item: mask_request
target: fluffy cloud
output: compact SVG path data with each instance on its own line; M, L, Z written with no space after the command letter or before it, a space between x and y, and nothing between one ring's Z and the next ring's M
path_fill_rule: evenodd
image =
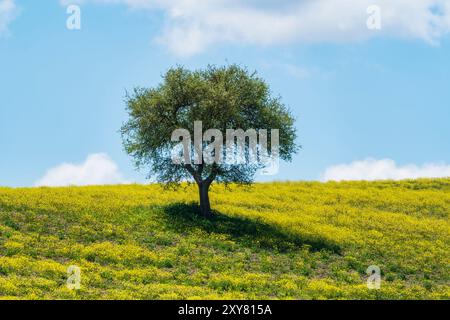
M321 176L321 181L327 181L332 180L336 181L349 180L383 180L388 179L397 180L413 178L429 178L450 177L450 165L442 164L434 164L432 163L419 166L412 164L402 166L398 166L393 160L389 159L378 160L372 159L368 159L361 161L356 161L349 164L343 164L337 165L327 168Z
M65 163L53 168L49 169L45 175L35 183L35 186L58 186L81 185L101 185L127 183L122 177L117 165L111 160L107 154L99 153L89 155L83 164L73 164Z
M14 0L0 0L0 35L6 32L9 24L16 16L17 14L17 7Z
M294 43L335 42L358 41L380 35L421 39L435 45L439 39L450 31L450 0L288 0L78 0L79 3L102 3L123 4L133 9L159 10L165 13L165 26L158 40L168 46L171 51L179 55L192 55L203 51L212 45L221 43L252 44L264 46L278 44ZM367 8L373 4L381 8L381 31L369 30L366 25L368 17ZM76 1L60 0L65 4Z

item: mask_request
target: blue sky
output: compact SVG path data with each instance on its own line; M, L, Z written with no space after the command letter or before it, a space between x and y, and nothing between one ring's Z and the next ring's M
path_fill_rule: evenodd
M419 0L413 6L404 1L380 1L382 30L367 30L367 1L344 0L339 8L329 9L336 1L318 0L312 10L309 1L263 1L258 4L254 1L212 1L200 10L192 1L120 0L76 1L81 9L81 30L67 30L67 2L55 0L40 1L0 0L0 186L33 186L50 174L56 180L78 175L78 185L99 171L99 182L144 181L145 172L136 172L130 159L123 151L118 130L126 118L124 99L125 91L137 86L155 86L166 69L177 64L198 69L209 64L237 63L259 72L297 117L299 141L303 147L291 163L282 164L279 174L261 180L373 179L430 176L450 176L450 89L450 17L450 1ZM212 12L214 20L208 20Z

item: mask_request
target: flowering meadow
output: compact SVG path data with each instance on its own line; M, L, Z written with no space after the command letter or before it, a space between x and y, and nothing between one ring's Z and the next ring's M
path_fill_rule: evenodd
M418 180L366 182L296 182L258 183L250 187L213 185L210 197L215 216L209 220L198 216L196 203L198 195L197 187L186 185L175 191L163 189L160 185L136 185L48 188L0 188L0 297L4 299L450 299L450 179L424 179ZM381 269L381 281L379 290L368 288L366 270L373 264ZM67 287L68 267L73 265L80 268L80 290Z

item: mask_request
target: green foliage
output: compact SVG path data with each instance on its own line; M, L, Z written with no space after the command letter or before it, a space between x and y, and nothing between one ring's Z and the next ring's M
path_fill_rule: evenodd
M276 299L449 299L450 214L450 180L446 179L401 181L322 183L312 182L256 184L248 189L231 188L228 192L223 185L214 185L210 197L216 210L214 217L208 220L196 215L197 207L191 204L197 195L197 190L189 185L182 193L166 190L157 185L18 189L0 188L0 297L6 299ZM382 274L381 290L369 290L366 286L366 270L369 265L379 265ZM81 290L71 290L66 287L67 269L71 264L81 267Z
M294 120L290 113L278 98L272 97L268 85L254 73L235 65L224 67L209 66L203 70L190 71L182 67L172 68L163 76L163 82L157 87L148 89L138 88L126 98L129 115L129 120L121 129L125 150L135 159L137 166L149 166L149 176L155 176L158 181L177 186L181 181L194 178L197 183L207 179L223 182L250 183L258 167L253 163L229 165L221 164L197 164L190 167L172 164L171 151L175 143L171 141L172 132L177 129L187 129L192 135L194 131L194 121L202 121L204 130L211 129L218 129L225 135L226 129L241 129L245 131L249 129L268 129L268 143L270 148L270 129L279 129L280 137L280 158L289 161L296 150Z

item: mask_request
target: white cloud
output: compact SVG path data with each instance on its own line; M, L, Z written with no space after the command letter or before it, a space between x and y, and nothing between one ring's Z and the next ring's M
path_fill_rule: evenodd
M1 35L7 32L9 23L16 17L17 13L18 10L14 0L0 0L0 35Z
M342 164L329 167L325 171L321 176L321 181L327 181L332 180L336 181L349 180L384 180L388 179L393 180L399 180L413 178L431 178L450 177L450 165L431 163L420 166L412 164L401 166L397 165L394 160L388 159L377 160L373 159L367 159L360 161L356 161L349 164Z
M35 183L35 186L58 186L81 185L96 185L117 184L126 183L121 174L116 163L111 160L107 154L101 153L88 155L84 163L80 164L75 164L65 163L53 168L49 169L44 176Z
M132 9L160 10L165 13L165 26L158 40L177 55L192 55L203 51L215 44L226 43L259 45L263 46L280 44L358 41L377 36L388 36L420 39L435 45L440 38L450 32L450 0L282 0L78 0L79 3L102 3L123 4ZM381 31L369 30L366 25L368 17L367 8L375 4L381 8ZM60 0L64 4L76 1Z

